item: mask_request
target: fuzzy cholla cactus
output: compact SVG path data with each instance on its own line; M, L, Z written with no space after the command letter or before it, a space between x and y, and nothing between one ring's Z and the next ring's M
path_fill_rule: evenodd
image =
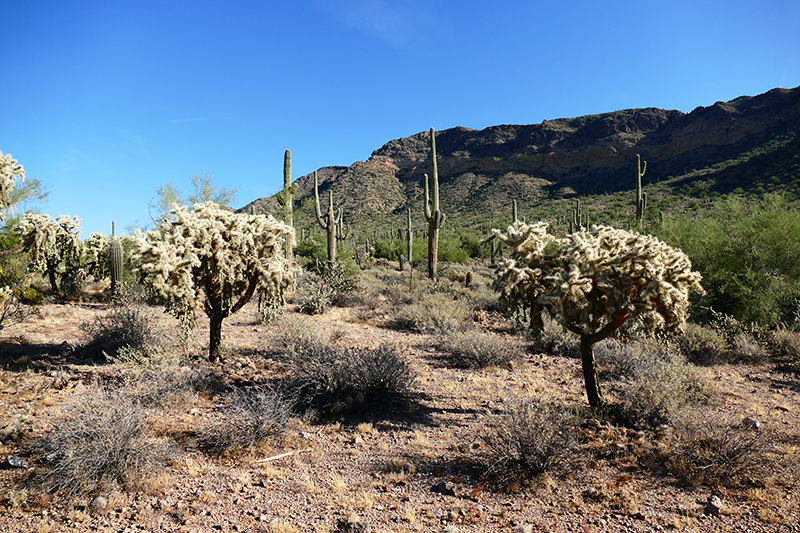
M193 211L173 204L169 219L157 230L144 233L138 231L134 237L131 261L135 265L134 270L148 286L154 289L164 298L166 310L181 320L186 328L193 327L196 308L201 304L211 323L209 350L209 360L216 361L220 353L222 320L239 310L257 293L267 302L283 302L284 293L294 282L295 273L286 257L287 242L292 248L295 244L295 232L290 226L276 220L272 216L237 214L210 202L195 205Z
M29 271L47 273L54 293L60 295L64 292L73 293L79 290L85 275L82 269L82 243L80 239L80 218L61 214L57 220L46 214L26 213L22 218L16 229L27 244L30 256Z
M93 232L84 244L84 263L87 274L91 275L97 280L105 279L110 276L108 261L109 244L110 240L105 234Z
M25 173L22 165L18 165L16 160L12 158L10 154L4 154L0 151L0 221L4 218L2 211L12 206L11 199L11 194L17 180L24 181Z
M691 270L691 261L682 251L669 246L654 237L603 226L594 226L560 238L547 234L547 223L526 224L517 222L505 232L493 230L495 236L513 248L512 258L499 264L494 288L501 293L501 299L514 309L530 312L531 326L535 329L541 325L541 315L545 310L568 330L580 336L584 375L590 404L594 407L602 402L594 370L592 345L612 334L630 317L644 316L656 327L671 329L681 328L687 317L690 290L703 293L700 274Z

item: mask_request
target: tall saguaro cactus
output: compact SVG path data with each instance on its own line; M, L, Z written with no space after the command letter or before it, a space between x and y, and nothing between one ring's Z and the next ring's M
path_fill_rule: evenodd
M287 149L284 155L284 166L283 170L284 184L283 190L279 192L276 196L277 201L282 207L283 212L282 217L284 222L291 227L293 227L293 197L296 187L291 184L291 151ZM292 253L291 249L286 249L287 259L291 262Z
M413 233L411 215L411 211L410 206L407 210L407 229L406 236L407 258L408 261L411 265L413 261Z
M425 216L428 221L429 226L428 231L428 274L431 279L437 279L438 259L438 251L439 231L446 217L440 210L439 197L438 169L437 164L435 136L435 129L430 127L431 164L432 170L432 190L429 194L428 174L424 175L424 200Z
M111 294L113 299L118 295L119 287L123 277L124 254L122 244L120 240L116 238L115 231L115 221L112 221L112 238L109 243L109 249L108 262L111 281Z
M319 198L317 170L314 172L316 217L319 224L327 233L327 240L328 262L329 266L333 266L336 260L337 225L341 224L343 213L341 207L338 211L334 211L332 190L329 190L329 204L327 213L323 215L321 210Z
M642 191L642 178L646 171L647 162L645 160L642 165L641 159L639 153L636 156L636 220L637 228L641 229L643 219L644 211L646 207L647 193Z

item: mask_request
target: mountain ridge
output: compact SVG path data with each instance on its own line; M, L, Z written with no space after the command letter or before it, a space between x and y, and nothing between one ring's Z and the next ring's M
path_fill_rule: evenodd
M543 121L538 124L503 124L478 130L459 126L436 132L437 156L443 210L450 216L463 217L470 211L489 213L517 199L521 205L534 206L542 202L592 194L611 194L632 189L636 153L649 162L648 183L673 182L674 190L694 183L703 190L702 176L714 176L713 191L724 192L758 186L772 177L759 175L760 169L784 161L789 180L783 180L787 186L800 177L797 159L800 128L800 87L792 89L775 89L756 96L741 96L725 103L720 101L687 113L650 107ZM349 166L319 168L320 195L332 188L336 206L344 209L346 223L380 223L399 219L410 206L415 219L422 220L422 176L430 171L429 131L423 131L408 137L390 140L364 160ZM313 221L313 173L297 178L294 205L297 220L304 226ZM279 206L272 196L253 201L239 211L277 214ZM760 166L751 162L766 153L773 158Z

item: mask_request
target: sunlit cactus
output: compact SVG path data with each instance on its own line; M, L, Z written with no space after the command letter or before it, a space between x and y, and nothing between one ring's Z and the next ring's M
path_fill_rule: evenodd
M512 257L498 264L494 288L500 292L501 299L513 309L530 314L531 327L535 330L542 327L542 315L545 311L568 330L580 336L583 370L588 399L592 407L599 406L602 400L594 369L593 345L609 336L630 318L643 315L656 328L679 329L686 322L690 291L703 293L700 274L691 270L691 262L684 252L666 244L654 237L598 225L559 238L547 233L547 223L541 222L529 225L517 222L505 231L492 230L494 235L512 248Z
M202 307L210 321L209 360L215 361L219 359L222 335L222 321L239 310L255 295L261 296L262 301L283 303L284 293L294 282L295 273L285 254L287 244L295 246L295 232L290 226L276 220L270 215L250 215L233 213L213 203L195 204L193 210L174 205L166 222L156 230L145 233L138 231L134 237L131 263L142 282L160 294L165 303L166 310L181 320L185 328L190 329L194 326L196 308Z
M336 256L337 226L342 224L343 212L341 208L337 211L334 210L333 203L333 192L329 189L329 204L327 212L323 215L320 205L318 187L318 182L317 171L314 172L316 217L319 225L327 231L327 242L328 264L331 267L336 261Z
M439 231L446 218L440 209L439 196L439 191L438 170L434 128L430 128L430 135L431 159L431 191L429 191L429 179L427 174L424 175L424 208L425 216L429 224L428 231L428 274L431 279L437 279L438 261L438 253Z

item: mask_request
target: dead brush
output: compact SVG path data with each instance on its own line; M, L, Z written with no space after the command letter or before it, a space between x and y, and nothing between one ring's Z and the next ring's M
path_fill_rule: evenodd
M126 489L141 486L151 471L166 463L170 455L170 448L162 441L146 434L146 414L138 402L116 391L94 389L65 409L62 419L57 422L50 434L32 442L31 448L43 467L39 480L45 490L72 498L96 493L114 486Z
M655 340L642 338L623 343L612 340L597 344L595 351L598 366L604 369L601 375L609 385L610 389L619 401L615 411L623 425L638 427L654 427L669 421L685 406L704 402L710 394L710 387L692 365L688 364L678 350L667 344L662 344Z
M746 427L730 418L716 417L705 417L696 413L685 415L674 422L674 435L671 455L667 465L670 472L690 486L729 486L737 484L747 474L754 469L761 452L762 433L756 429Z
M126 286L108 314L83 323L80 328L88 339L76 351L86 357L111 359L119 355L121 350L125 348L137 351L146 356L157 354L159 350L166 342L166 334L154 318L153 312L147 305L141 292L130 286Z
M488 474L503 484L516 483L520 478L527 479L551 472L557 473L565 471L572 465L576 455L575 448L579 422L579 418L576 413L564 407L543 402L533 398L510 398L505 401L505 413L497 418L481 436L486 444L494 461L490 467Z
M437 349L449 353L449 361L456 367L476 369L506 365L521 360L524 351L520 343L515 339L503 335L482 333L474 329L461 332L455 332L441 336L436 343Z
M292 389L298 392L298 407L318 419L386 414L398 409L405 409L411 406L416 376L407 359L398 348L391 346L381 346L373 350L332 346L318 346L313 349L297 354L293 362L294 372L290 380Z
M249 389L235 388L226 395L223 406L219 410L219 418L201 431L200 440L201 445L210 452L217 454L237 450L250 451L268 439L279 439L285 431L295 399L278 389L262 386Z

